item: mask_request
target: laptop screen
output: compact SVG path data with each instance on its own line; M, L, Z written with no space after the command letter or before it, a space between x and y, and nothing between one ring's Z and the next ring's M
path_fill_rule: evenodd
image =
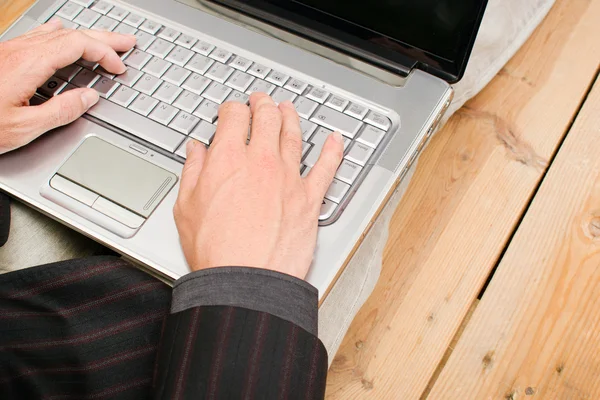
M487 0L214 0L217 2L239 10L324 44L335 47L342 51L393 71L399 71L408 67L419 67L452 82L462 77L485 7Z

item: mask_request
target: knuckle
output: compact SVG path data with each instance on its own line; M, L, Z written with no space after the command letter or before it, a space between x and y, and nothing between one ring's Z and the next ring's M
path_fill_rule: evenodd
M278 170L279 162L278 158L274 152L270 151L263 151L258 157L257 166L264 171L270 172Z

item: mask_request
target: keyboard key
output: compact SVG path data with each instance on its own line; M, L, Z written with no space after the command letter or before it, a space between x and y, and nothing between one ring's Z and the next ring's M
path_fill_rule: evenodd
M129 13L123 20L123 22L136 28L137 28L144 22L145 18L133 13Z
M344 113L358 119L362 120L368 112L368 108L359 104L355 103L351 103L345 110Z
M92 27L91 29L95 30L104 31L113 31L119 24L119 22L115 20L103 15L98 20Z
M189 90L189 91L199 95L203 93L203 92L208 86L212 81L205 77L196 73L192 73L181 86L185 89Z
M126 86L122 85L109 97L109 100L124 107L128 107L139 94L140 93Z
M58 10L55 15L63 18L67 20L71 21L85 8L82 6L74 3L70 1L69 1Z
M151 96L158 88L162 84L162 80L154 76L148 74L144 74L140 80L134 85L134 89Z
M336 173L335 178L336 178L348 184L352 185L360 173L363 168L359 165L347 160L343 160Z
M185 90L178 97L173 104L176 107L185 111L189 113L193 113L202 101L203 99L202 97L189 91Z
M328 92L323 89L315 87L312 87L308 93L306 95L307 98L322 104L326 101L329 96L329 92Z
M202 55L207 56L212 52L215 47L215 46L206 42L200 40L200 41L196 42L192 49L193 50L198 53Z
M83 7L87 8L88 7L92 4L94 0L71 0L74 2L82 6Z
M233 60L228 64L234 68L244 72L249 68L252 63L251 61L247 59L240 56L237 56L233 58Z
M214 48L214 50L208 56L224 64L226 64L229 59L233 54L229 51L219 48Z
M143 67L152 59L151 55L141 50L137 49L130 53L130 54L124 61L125 64L138 70L142 70Z
M82 11L72 21L86 28L89 28L95 24L102 15L98 13L89 9L85 9Z
M82 69L70 82L75 86L83 88L88 88L92 87L95 82L100 78L100 75L86 69Z
M271 70L271 69L266 67L263 65L257 63L253 63L247 71L250 74L261 79L265 79L265 78Z
M118 88L119 84L111 79L104 77L102 77L95 83L93 87L99 94L103 98L107 98Z
M334 179L328 190L325 195L325 198L339 204L350 188L350 185L347 184L336 179Z
M323 201L320 209L319 220L323 221L331 217L337 207L337 204L327 199L324 199Z
M331 130L321 127L317 127L319 128L315 132L310 139L310 143L311 143L319 148L319 153L326 141L329 136L332 132Z
M160 100L165 103L172 104L183 91L183 89L168 82L164 82L159 88L152 96Z
M209 100L204 99L200 105L193 113L195 115L206 121L210 122L211 124L214 123L218 116L218 111L219 105Z
M152 35L156 35L157 32L161 29L162 25L154 21L149 20L147 19L140 25L139 29Z
M168 104L162 102L157 106L155 107L153 111L149 114L149 118L164 125L168 125L173 119L177 115L178 111L176 108Z
M113 30L113 32L123 34L130 35L134 35L137 31L137 29L129 25L123 23L119 23Z
M330 129L338 131L344 135L353 138L362 126L362 122L340 112L324 106L320 106L310 119L311 121Z
M302 144L302 159L304 158L310 149L312 145L309 143L303 141Z
M79 25L73 22L62 17L56 16L56 14L53 18L53 19L56 18L60 20L64 28L69 29L76 29L80 26Z
M308 86L308 84L300 80L293 78L292 78L285 84L284 88L293 92L300 95L304 92L304 91Z
M131 87L133 87L138 80L143 76L142 72L130 67L131 68L128 68L126 72L122 74L115 77L115 81L116 81L124 85Z
M372 111L371 110L365 118L364 122L379 128L385 131L389 130L391 126L391 121L385 116L379 113Z
M276 87L274 84L265 81L260 79L255 79L246 92L247 94L251 94L255 92L259 92L268 94L270 95Z
M153 57L150 62L147 63L142 70L142 71L157 77L159 78L162 77L165 72L170 68L172 64L162 59L157 57Z
M308 175L311 169L312 168L305 165L301 164L301 168L302 172L301 173L301 177L304 178Z
M187 149L187 143L192 140L195 140L191 138L187 138L179 147L175 153L176 155L185 159L187 158L187 153L186 155Z
M267 75L266 80L269 82L281 87L286 83L289 78L289 76L283 73L273 70Z
M169 125L170 128L175 130L185 135L189 135L196 126L201 120L197 117L183 111L180 111L177 115L171 122Z
M140 94L128 108L142 115L146 116L155 108L159 101L149 96L142 94Z
M108 100L100 99L98 103L87 112L89 114L114 126L124 130L138 137L170 152L174 152L182 142L185 137L175 131L157 123L141 115L139 115ZM141 97L150 98L141 93L132 104L136 104Z
M224 83L233 73L235 70L232 68L219 62L215 62L211 67L206 73L205 76L220 83Z
M365 144L373 148L376 148L384 137L385 133L384 131L373 126L369 125L365 125L356 140L357 141Z
M85 68L93 71L94 70L99 66L99 64L95 62L88 61L83 59L80 59L75 63Z
M49 78L38 90L38 92L47 97L52 97L59 94L67 85L67 82L61 79L54 77Z
M238 102L244 104L248 104L249 100L249 95L239 91L235 90L233 90L230 95L229 95L225 101L225 102L230 101Z
M81 67L75 64L72 64L57 71L56 70L55 76L66 81L71 81L82 69Z
M230 77L225 84L239 91L244 92L246 91L255 78L252 76L241 71L235 71Z
M355 142L350 149L345 157L346 159L351 161L361 166L365 166L374 151L374 149L364 144L357 142Z
M300 125L302 132L302 136L304 141L309 141L310 138L316 129L317 125L303 118L300 118Z
M146 32L140 30L135 32L135 35L137 39L137 44L136 42L135 48L138 49L145 51L149 48L151 44L153 44L156 39L155 37L151 35Z
M117 7L112 8L110 12L108 13L108 17L115 19L119 21L123 21L123 20L129 13L129 12L117 6Z
M294 102L296 110L301 118L309 119L318 106L319 104L302 96L299 96Z
M166 73L162 77L162 79L175 85L181 86L186 79L191 75L191 71L181 67L174 65L172 65Z
M183 34L179 36L175 42L177 44L185 48L190 49L192 48L197 41L198 40L193 37L185 34Z
M174 42L181 34L181 32L179 32L171 28L165 27L164 27L158 32L157 36L161 38L170 42Z
M203 97L216 103L221 104L227 97L232 91L232 89L217 82L212 82L208 87L202 94Z
M109 12L113 7L114 6L110 4L105 1L101 0L99 0L89 8L103 15L107 15Z
M343 111L349 103L349 100L333 95L325 102L325 105L338 111Z
M200 121L190 135L194 139L198 140L208 146L212 141L214 137L216 130L216 126L206 121Z
M204 75L208 70L215 62L215 61L205 56L196 53L186 65L185 67L199 74Z
M158 38L148 47L147 52L153 55L161 58L165 58L171 51L175 46L174 44L167 41L163 39Z
M194 52L190 50L180 46L176 46L169 54L166 58L166 60L171 62L182 67L186 65L195 54Z
M288 90L281 88L276 88L272 94L271 95L273 101L277 104L281 103L285 101L293 101L297 96L296 94Z

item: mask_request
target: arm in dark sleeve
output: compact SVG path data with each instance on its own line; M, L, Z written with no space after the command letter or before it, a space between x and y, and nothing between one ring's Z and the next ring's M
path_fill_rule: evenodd
M201 399L282 398L323 399L327 370L327 353L317 334L318 293L316 289L302 280L281 273L251 268L226 267L195 272L178 280L174 287L171 313L165 323L158 354L155 381L155 397L160 399L185 398Z
M10 224L10 205L8 196L0 192L0 248L4 245L8 239Z

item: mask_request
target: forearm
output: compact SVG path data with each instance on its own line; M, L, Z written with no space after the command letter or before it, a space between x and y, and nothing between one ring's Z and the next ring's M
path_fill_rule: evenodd
M291 398L299 397L312 399L323 398L327 368L327 352L317 337L317 290L307 283L298 279L274 272L250 268L219 268L191 274L178 281L174 288L172 313L167 319L160 346L155 385L157 398L172 398L178 393L197 398L243 398L247 397L274 398L286 394Z

